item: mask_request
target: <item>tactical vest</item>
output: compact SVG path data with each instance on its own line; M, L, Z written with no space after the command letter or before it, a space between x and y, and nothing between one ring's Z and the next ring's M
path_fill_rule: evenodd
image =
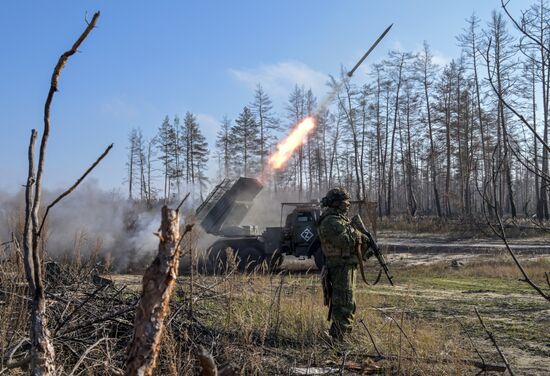
M341 249L338 248L326 242L323 242L322 248L323 254L327 257L349 257L349 254L348 254Z
M337 247L331 244L331 242L324 239L319 229L321 224L324 219L331 215L337 216L340 220L343 220L346 224L346 231L349 233L351 230L351 225L349 219L344 216L332 213L321 217L317 223L318 234L321 241L323 254L328 258L349 258L354 255L353 248L343 249Z

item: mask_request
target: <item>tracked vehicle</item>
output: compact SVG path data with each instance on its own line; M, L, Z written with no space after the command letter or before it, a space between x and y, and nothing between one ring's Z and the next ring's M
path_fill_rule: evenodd
M218 237L209 247L208 256L204 264L209 269L225 268L229 256L234 256L240 270L250 269L266 261L270 267L275 268L281 264L285 255L291 255L301 258L314 258L316 266L320 269L323 264L323 258L315 225L322 211L318 202L287 202L281 204L280 221L280 227L268 227L260 233L258 225L240 225L252 206L254 200L263 188L262 184L256 179L241 177L235 180L225 179L213 189L206 199L196 210L196 216L203 229L208 233ZM352 210L357 207L357 203L364 204L355 200L352 204ZM293 209L283 218L289 207Z

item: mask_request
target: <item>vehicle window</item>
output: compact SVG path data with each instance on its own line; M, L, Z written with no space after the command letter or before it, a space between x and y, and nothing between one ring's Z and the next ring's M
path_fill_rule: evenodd
M313 221L313 217L312 217L311 213L307 212L301 212L297 214L297 222L309 222Z

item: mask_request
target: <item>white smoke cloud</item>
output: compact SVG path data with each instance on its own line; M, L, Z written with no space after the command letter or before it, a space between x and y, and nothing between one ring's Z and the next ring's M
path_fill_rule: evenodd
M391 49L399 52L403 51L403 46L400 40L395 40L392 45Z
M81 256L85 258L95 252L101 256L110 256L113 260L113 267L117 270L125 270L128 266L153 256L158 246L158 239L153 233L157 231L160 225L160 208L146 210L142 207L136 207L117 192L106 191L99 188L97 180L91 180L80 185L77 190L53 207L50 211L44 233L48 257L52 258ZM15 233L23 220L24 206L23 191L16 194L0 193L0 243L10 240L12 230ZM62 192L59 191L44 191L43 209Z
M262 65L256 68L250 69L230 69L230 73L233 77L247 85L249 88L254 89L259 82L263 87L272 97L285 99L292 90L295 84L302 85L307 89L311 88L316 95L321 95L327 91L325 85L328 80L328 75L316 70L301 62L293 61L287 61L278 63Z

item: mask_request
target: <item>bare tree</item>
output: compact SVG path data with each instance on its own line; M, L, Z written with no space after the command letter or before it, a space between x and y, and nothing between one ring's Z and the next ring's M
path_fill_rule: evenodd
M31 367L33 375L50 375L56 373L54 348L51 340L47 321L45 291L42 276L42 253L39 247L40 224L39 213L42 195L42 180L45 163L46 150L50 129L50 114L52 101L55 93L58 89L59 75L70 57L75 54L80 46L95 26L100 14L96 12L84 31L68 51L64 52L60 57L54 69L51 80L50 89L47 96L44 108L44 127L40 147L36 176L34 172L34 147L36 136L36 131L32 130L28 156L29 160L29 166L26 190L25 230L23 240L25 269L30 292L32 296L30 337L31 341Z
M129 133L128 142L129 140L127 166L128 175L127 179L129 192L128 193L128 197L131 201L134 197L133 190L136 185L139 186L139 197L142 201L147 197L146 170L146 160L145 143L141 129L137 128L133 128Z
M232 150L233 146L232 143L232 139L230 131L231 127L231 121L225 115L221 123L221 127L217 134L216 142L216 146L221 159L221 163L223 167L223 171L222 175L225 179L231 176Z
M508 17L512 22L516 29L520 31L521 35L519 42L520 50L526 55L533 65L533 69L536 69L540 88L542 103L543 140L537 137L535 116L533 119L533 127L529 127L533 134L536 143L537 139L544 144L548 145L550 90L550 51L548 44L550 37L550 31L548 28L548 23L550 19L550 10L545 0L539 0L527 10L523 12L519 21L512 16L507 8L507 2L501 1L502 7ZM542 166L540 171L535 165L535 175L539 175L540 179L540 186L537 200L536 213L539 220L550 219L550 214L548 206L548 190L550 186L550 179L548 178L549 158L549 149L543 146L542 151ZM533 88L535 79L533 76ZM533 91L533 102L535 96ZM535 145L535 156L537 154Z
M374 68L376 83L375 106L374 110L375 114L375 126L376 148L376 175L377 187L378 215L382 217L382 205L384 193L385 157L383 144L382 117L382 111L381 107L382 103L382 65L376 64Z
M166 116L158 132L156 145L160 153L160 159L163 166L164 188L164 198L165 202L170 198L170 178L174 169L174 152L176 133L173 125L167 116Z
M154 169L153 165L155 153L155 144L157 140L155 136L152 139L148 140L147 145L145 160L145 179L144 179L146 199L147 205L150 207L152 204L152 200L154 196L156 191L153 185L153 175Z
M502 142L497 141L502 147L502 154L499 147L499 156L504 159L504 177L507 190L507 194L510 210L512 217L517 215L513 191L511 172L511 156L508 147L510 141L506 115L504 111L505 107L502 102L502 99L509 94L509 90L510 70L512 66L510 63L513 53L510 48L511 40L511 36L507 33L505 23L501 14L495 11L492 15L492 20L489 27L490 37L492 40L492 57L494 76L496 81L497 97L497 116L499 124L499 128L497 133L498 137L502 139Z
M292 126L297 124L304 119L307 113L306 106L306 92L304 88L296 85L289 96L288 102L286 106L288 120L290 120ZM295 180L299 198L301 199L303 195L304 185L304 146L299 146L294 158L295 166Z
M243 176L250 176L254 172L258 170L254 167L257 165L256 155L257 157L258 140L259 130L252 113L249 108L245 106L239 116L235 121L235 125L231 129L233 137L235 156L241 157L242 163L242 172Z
M488 137L483 117L481 89L478 68L478 55L481 42L481 38L478 32L479 24L480 20L473 14L467 21L467 27L462 34L457 37L459 44L463 49L465 57L470 60L472 73L473 73L473 81L475 88L475 103L477 120L480 134L481 156L483 163L483 169L482 174L487 174L489 170L489 161L487 141L487 137ZM485 181L485 175L483 175L481 180Z
M400 142L402 153L402 158L406 191L406 197L409 213L413 218L416 214L418 207L414 186L414 181L415 171L412 154L413 136L415 132L411 131L413 126L413 114L417 111L418 99L413 87L413 81L409 79L405 81L404 90L404 99L403 108L406 130L405 137L402 136L401 127L399 127L400 135ZM405 151L403 154L403 147L405 147Z
M393 186L394 168L395 142L397 137L395 137L398 125L398 118L400 95L401 88L404 80L405 69L406 62L413 58L412 54L405 52L394 52L390 52L390 59L389 63L393 68L392 76L393 76L395 86L394 105L393 123L391 139L390 156L390 163L388 173L388 186L387 190L386 213L387 216L391 216Z
M258 141L259 145L258 150L260 165L260 172L263 173L265 166L266 158L271 148L273 140L273 132L280 130L279 123L273 112L273 105L271 100L260 84L258 84L254 94L254 99L250 106L250 110L254 115L256 123L258 127Z
M360 141L362 137L358 128L358 110L355 103L357 100L358 92L357 88L345 79L345 72L342 70L338 83L333 81L333 86L337 86L339 82L343 82L342 90L337 93L337 100L340 112L343 114L348 131L351 138L349 142L352 146L353 169L355 176L355 181L356 185L354 191L357 200L360 200L364 195L362 188L364 184L361 171Z

